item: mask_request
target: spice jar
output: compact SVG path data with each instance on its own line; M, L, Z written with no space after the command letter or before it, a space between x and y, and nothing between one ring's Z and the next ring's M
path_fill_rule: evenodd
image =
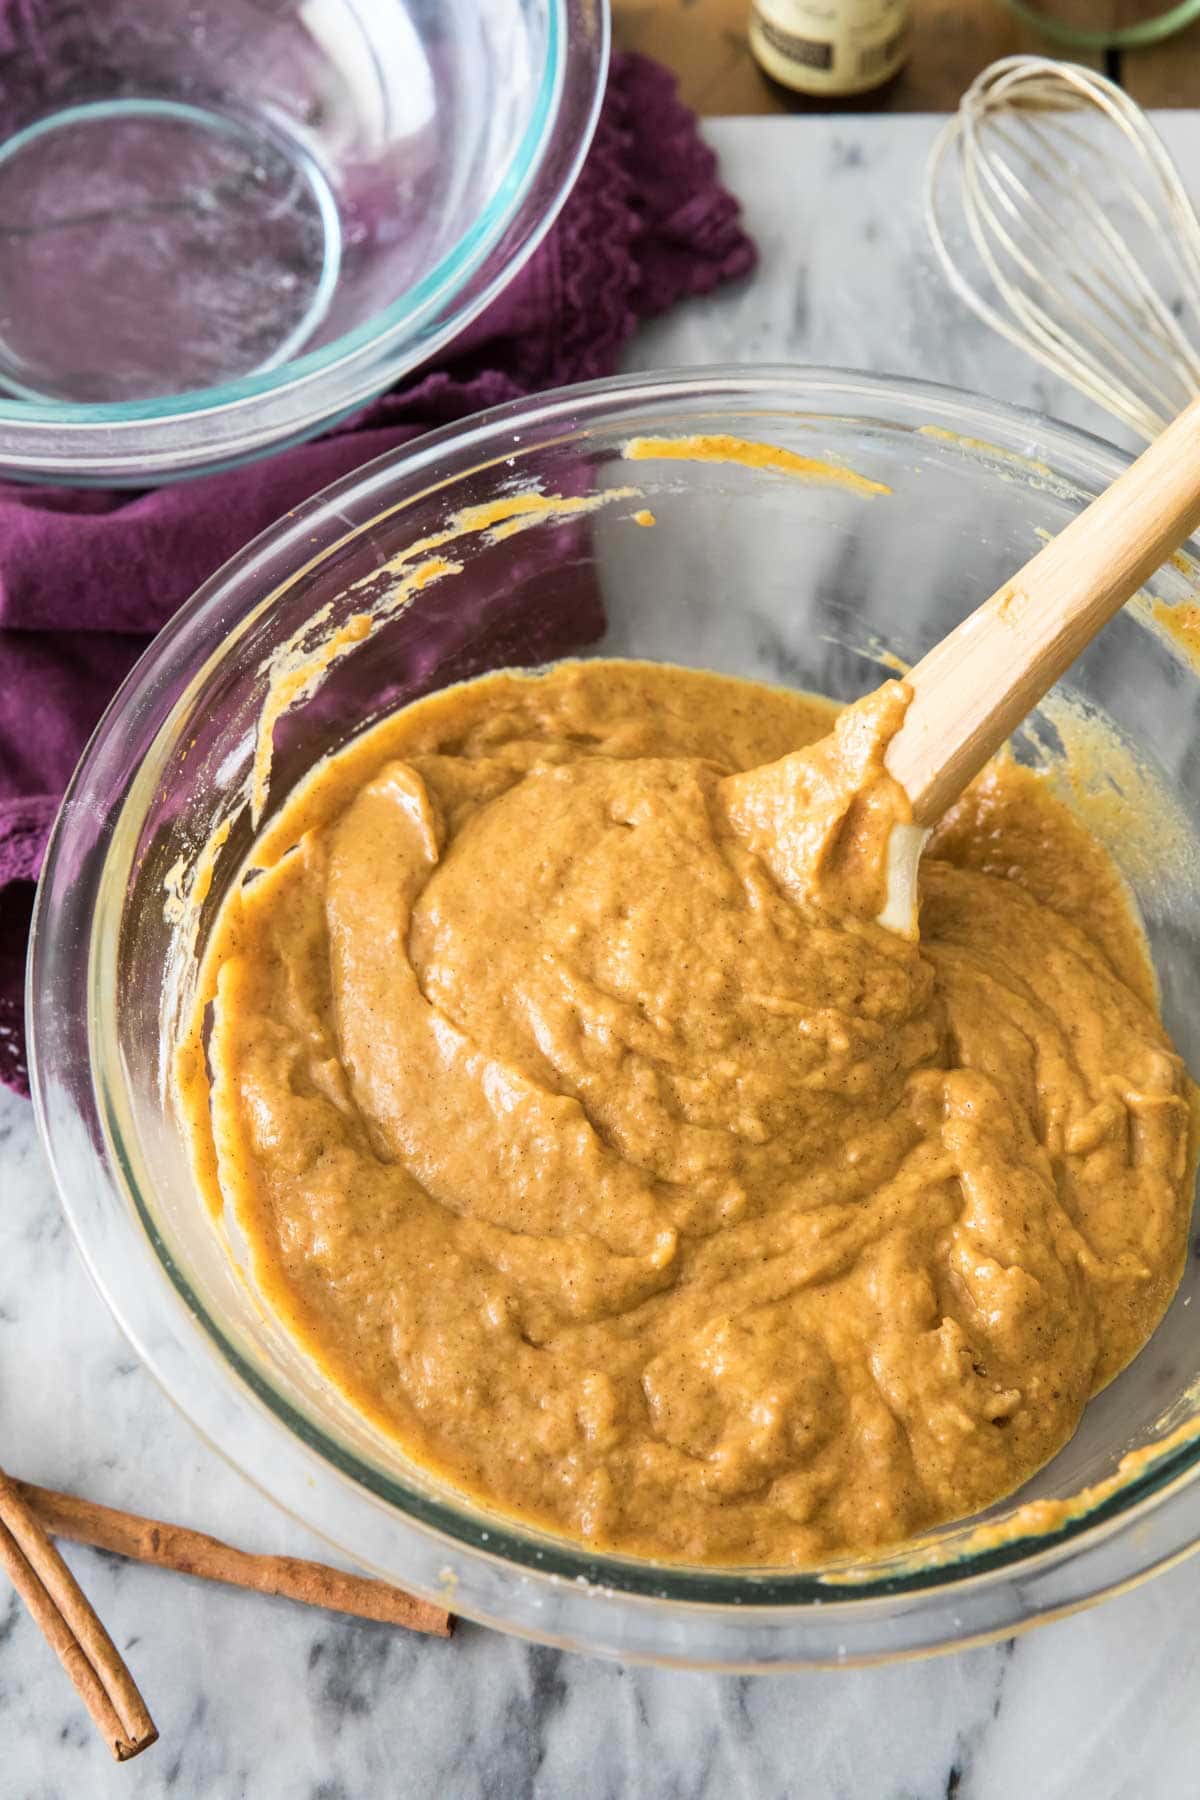
M860 94L885 82L900 69L907 57L911 0L753 0L749 30L750 49L769 76L802 94L839 97Z

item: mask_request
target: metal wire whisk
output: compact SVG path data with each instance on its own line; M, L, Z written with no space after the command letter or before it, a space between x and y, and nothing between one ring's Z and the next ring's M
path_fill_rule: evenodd
M1149 440L1200 390L1200 222L1172 159L1142 110L1108 79L1081 67L1037 57L1010 57L992 65L975 80L932 148L922 195L927 228L943 270L955 291L993 329Z

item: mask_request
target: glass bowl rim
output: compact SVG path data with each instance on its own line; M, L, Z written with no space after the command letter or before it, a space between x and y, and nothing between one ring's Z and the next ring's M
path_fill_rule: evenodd
M573 187L594 134L605 91L611 34L607 3L596 7L595 78L580 132L545 214L529 223L514 253L476 295L458 307L452 303L470 277L479 271L506 231L520 220L522 206L551 151L573 67L582 61L573 19L580 0L550 0L546 55L529 120L493 197L433 268L380 311L326 345L263 371L211 386L145 400L91 403L28 401L0 391L0 431L9 436L4 460L20 465L23 449L32 453L41 434L70 431L82 444L92 437L172 425L236 411L254 402L305 392L339 374L361 370L342 407L343 413L388 385L388 358L447 300L451 303L421 346L423 360L460 332L492 302L522 268L544 238Z
M740 401L742 416L815 416L853 419L897 432L933 425L961 437L960 454L1022 457L1013 444L1036 436L1038 458L1057 475L1056 452L1074 468L1068 480L1102 486L1133 458L1097 436L1015 405L923 380L796 365L730 365L609 378L511 402L437 430L346 475L267 530L212 576L163 629L119 689L85 750L56 820L38 889L30 944L27 1016L31 1080L39 1128L75 1240L97 1286L139 1355L196 1429L270 1498L320 1533L326 1528L225 1449L160 1371L102 1276L62 1171L47 1099L55 1068L42 1054L40 1017L54 1006L55 990L43 978L50 935L48 898L70 836L71 802L106 741L119 734L124 711L173 663L184 682L154 740L162 742L202 667L220 648L196 661L188 652L204 645L203 623L251 579L262 555L292 555L291 571L272 587L287 587L359 532L390 490L403 487L403 497L381 510L393 513L478 467L513 462L528 436L539 446L611 430L630 409L672 403L702 410ZM816 1612L849 1630L889 1599L966 1604L969 1594L1015 1574L1027 1582L1069 1557L1093 1556L1120 1536L1124 1560L1074 1605L1125 1587L1198 1547L1200 1512L1182 1521L1177 1504L1200 1471L1200 1435L1151 1457L1142 1473L1052 1530L1023 1536L904 1572L889 1572L885 1555L877 1578L845 1580L845 1572L702 1568L591 1552L490 1514L486 1531L451 1503L427 1498L357 1459L301 1415L244 1359L205 1310L159 1235L149 1202L131 1180L111 1102L92 1054L88 1092L105 1150L164 1278L160 1292L186 1313L193 1337L222 1374L224 1390L305 1449L309 1462L452 1549L533 1581L576 1582L621 1603L679 1603L687 1612L801 1623ZM922 1644L923 1650L1008 1635L1023 1618L1007 1618L979 1633ZM90 1046L97 1009L95 916L86 955ZM1131 1535L1153 1513L1170 1541L1134 1545ZM224 618L225 630L271 600L262 589ZM528 1624L465 1607L467 1614L536 1637ZM130 769L113 817L129 803ZM314 532L320 524L338 528L326 541Z

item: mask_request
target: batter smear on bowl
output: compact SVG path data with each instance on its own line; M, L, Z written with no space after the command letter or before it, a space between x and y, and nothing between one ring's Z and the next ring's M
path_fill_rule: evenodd
M483 677L401 710L311 773L261 839L210 940L193 1027L177 1058L177 1086L209 1198L237 1218L264 1298L342 1392L420 1463L492 1507L604 1549L715 1564L803 1565L888 1545L1010 1493L1071 1437L1086 1401L1135 1355L1163 1314L1184 1265L1193 1167L1193 1088L1159 1021L1147 952L1109 856L1033 773L1003 759L987 769L941 825L923 860L919 943L881 928L886 840L908 803L882 764L909 697L894 681L838 716L824 700L670 666L599 660Z

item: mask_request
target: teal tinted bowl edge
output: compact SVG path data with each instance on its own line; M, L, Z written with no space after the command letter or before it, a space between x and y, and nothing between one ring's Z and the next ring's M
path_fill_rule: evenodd
M547 52L533 111L522 141L487 208L440 263L382 313L319 350L275 368L216 387L134 402L91 404L33 403L0 392L0 415L15 424L111 425L146 420L160 421L218 409L280 390L294 382L323 372L375 343L381 345L410 319L431 308L448 289L455 292L476 271L515 214L536 173L541 149L557 114L565 77L566 35L563 0L554 0L549 16ZM0 148L2 161L47 125L40 121ZM295 441L325 429L330 421L319 419ZM381 392L392 377L384 370L379 384ZM214 473L212 463L196 473ZM246 460L240 455L230 459L232 465Z

